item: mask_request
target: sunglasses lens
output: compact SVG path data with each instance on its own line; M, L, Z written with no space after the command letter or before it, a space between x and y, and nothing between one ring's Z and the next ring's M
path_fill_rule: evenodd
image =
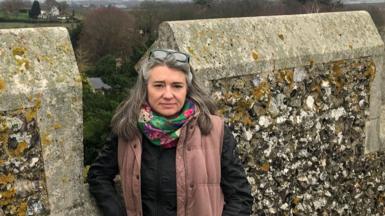
M164 50L155 50L151 52L149 57L157 59L162 60L166 59L168 55L171 55L176 61L184 63L189 63L189 57L188 55L183 53L170 51Z
M187 63L188 62L188 58L185 54L181 53L172 53L172 54L174 57L176 61Z
M164 51L160 50L156 50L151 53L152 57L159 59L165 59L167 57L168 53Z

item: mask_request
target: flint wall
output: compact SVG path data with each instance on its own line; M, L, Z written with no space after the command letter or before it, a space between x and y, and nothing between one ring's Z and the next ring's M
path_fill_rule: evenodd
M191 54L191 63L197 77L220 106L220 112L231 126L239 144L239 151L246 168L255 201L253 208L254 214L292 214L309 215L316 214L339 215L381 215L384 211L385 187L384 156L384 128L380 126L381 110L384 105L383 85L384 81L383 64L384 58L384 44L368 13L362 11L358 12L329 13L285 16L239 18L166 22L160 26L158 39L152 47L177 49Z

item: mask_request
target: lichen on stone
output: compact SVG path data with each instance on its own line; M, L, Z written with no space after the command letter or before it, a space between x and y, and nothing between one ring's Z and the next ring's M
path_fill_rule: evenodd
M48 199L44 171L44 167L38 127L36 121L36 112L29 109L11 111L0 112L0 124L1 122L0 138L0 206L5 215L49 215ZM42 206L39 208L35 208L36 205Z
M0 91L4 91L6 88L6 82L4 80L0 79Z

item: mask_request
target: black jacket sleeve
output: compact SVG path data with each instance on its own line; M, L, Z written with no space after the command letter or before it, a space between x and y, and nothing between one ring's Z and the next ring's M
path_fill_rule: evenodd
M126 214L125 208L122 202L121 197L117 192L115 188L115 184L113 180L119 171L117 159L117 150L118 140L116 136L111 136L110 138L101 151L99 155L95 161L91 166L89 170L87 179L89 184L89 191L94 197L98 206L102 212L106 216L125 216Z
M236 142L229 128L225 126L223 143L221 159L221 187L224 194L225 204L222 216L250 216L253 202L253 198L251 195L251 188L248 182L243 168L241 162L238 157L238 154L236 150Z

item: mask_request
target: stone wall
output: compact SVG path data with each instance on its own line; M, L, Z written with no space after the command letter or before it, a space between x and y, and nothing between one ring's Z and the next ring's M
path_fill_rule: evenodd
M92 212L86 212L84 208L90 205L83 182L82 107L82 97L81 78L77 68L76 62L66 28L38 28L34 29L16 29L0 30L0 208L5 215L77 215L96 215Z
M191 54L191 63L197 77L220 105L220 112L232 129L238 141L238 149L245 165L254 198L253 214L258 215L272 214L285 215L297 214L302 215L382 215L385 211L385 173L383 167L385 163L384 144L381 140L380 125L383 86L384 44L368 13L358 12L330 13L287 16L238 18L167 22L160 25L159 37L152 47L166 47L183 51Z
M384 144L381 140L384 128L380 123L384 95L382 95L384 45L369 15L365 11L321 14L166 22L159 27L159 38L152 47L168 47L190 53L196 76L220 106L220 112L231 127L238 142L238 148L250 181L254 198L253 214L306 215L316 214L337 215L382 215L385 210L385 174L382 169L385 163ZM83 183L82 171L83 165L81 91L81 81L67 31L63 28L40 28L0 30L0 201L1 211L8 215L98 215L97 209L91 201Z

